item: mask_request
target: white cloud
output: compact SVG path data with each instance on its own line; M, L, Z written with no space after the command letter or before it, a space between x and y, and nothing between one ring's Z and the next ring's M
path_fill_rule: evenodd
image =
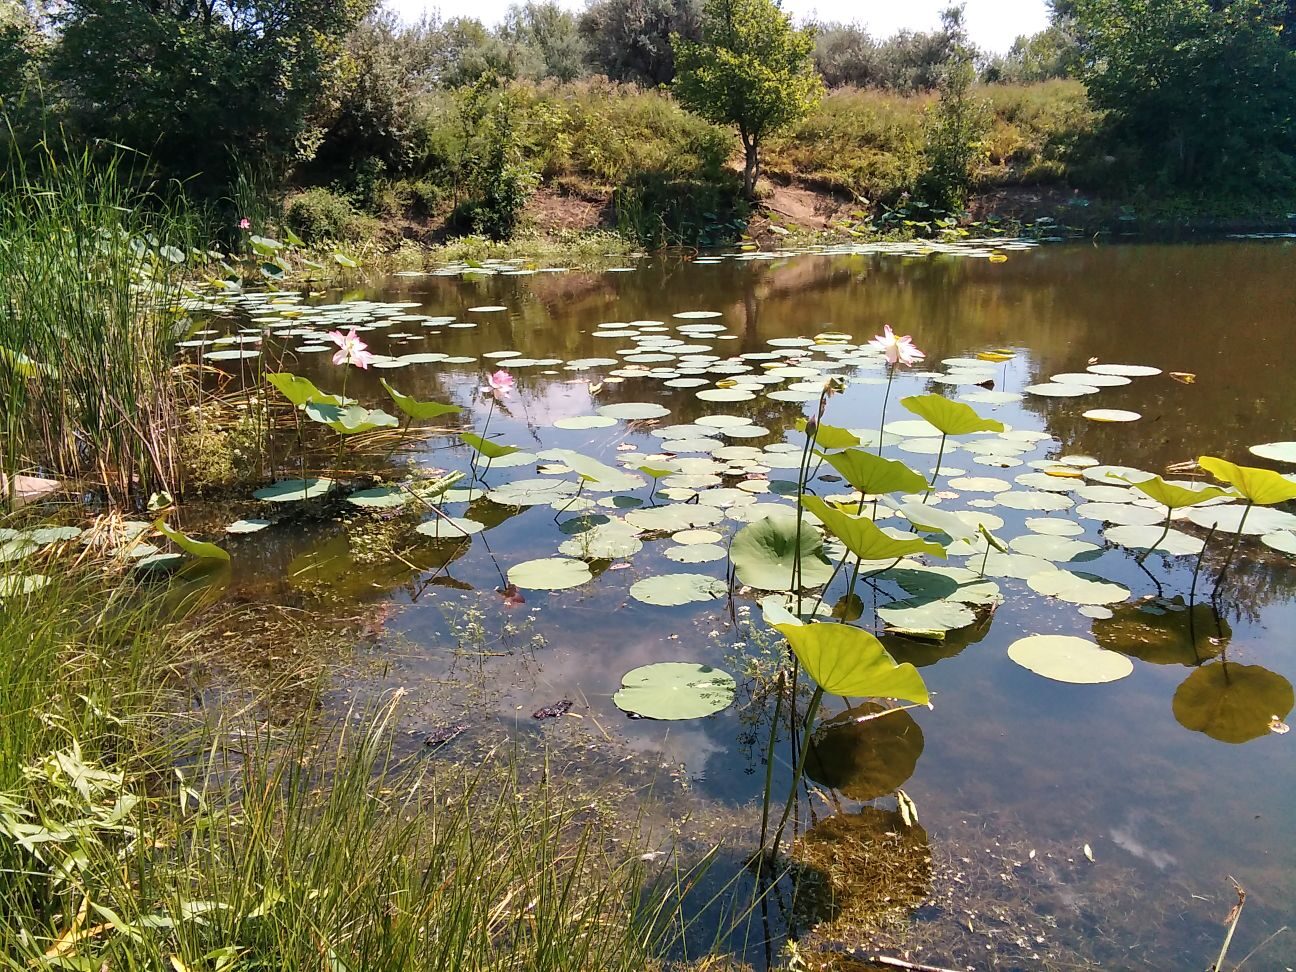
M902 29L927 30L938 26L941 11L950 5L950 0L907 0L902 4L889 0L784 0L784 7L800 20L815 18L827 21L860 22L875 36L886 37ZM1034 33L1048 25L1047 0L967 0L966 21L972 40L983 49L999 52L1007 50L1018 35ZM387 5L405 19L415 19L429 11L438 10L443 18L471 16L490 24L499 23L513 0L387 0ZM577 12L585 7L585 0L558 0L561 6Z

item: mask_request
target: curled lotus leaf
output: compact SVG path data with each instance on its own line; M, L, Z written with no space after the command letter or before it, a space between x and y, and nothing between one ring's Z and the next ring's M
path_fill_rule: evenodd
M1231 485L1248 501L1257 505L1268 506L1296 499L1296 483L1271 470L1255 467L1241 466L1216 457L1202 456L1197 460L1200 466L1218 479Z
M452 414L460 413L462 410L460 406L432 401L421 401L411 396L402 394L383 378L380 378L380 382L400 411L413 419L420 420L429 420Z
M925 553L943 559L947 556L945 548L939 544L916 537L898 538L882 530L869 518L862 516L852 516L837 510L820 498L807 495L802 498L803 507L819 518L826 528L846 545L849 550L862 560L885 560Z
M460 439L478 453L487 459L494 460L519 452L518 447L500 444L472 433L460 433Z
M382 428L395 428L400 424L395 417L380 409L368 409L358 405L342 406L324 402L312 401L305 406L305 411L308 417L327 426L342 435L358 434L372 431Z
M1134 487L1168 508L1177 510L1193 506L1215 499L1234 495L1230 490L1206 484L1196 488L1187 487L1168 482L1160 476L1153 476L1146 479L1128 479Z
M774 624L775 628L786 638L807 673L826 694L858 698L893 698L920 704L929 703L928 690L916 668L909 664L897 664L875 636L859 628L831 622L813 622L806 624Z
M909 411L923 419L946 435L963 435L981 432L1004 432L1004 426L1000 421L983 418L971 407L961 402L953 401L937 394L903 397L899 403Z
M229 553L217 545L212 543L196 540L177 530L171 528L160 519L152 525L186 553L196 558L226 561L230 560Z
M847 449L846 451L821 455L850 485L864 494L917 493L926 490L929 484L925 478L901 461L885 459L861 449Z

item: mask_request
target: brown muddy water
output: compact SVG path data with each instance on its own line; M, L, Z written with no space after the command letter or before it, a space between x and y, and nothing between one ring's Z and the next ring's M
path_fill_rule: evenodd
M1007 424L1007 437L950 439L937 488L942 508L994 514L997 535L1029 555L989 561L1003 601L939 641L884 637L895 658L919 666L934 705L856 724L840 698L829 701L796 821L799 854L820 874L815 906L789 906L779 892L720 943L758 966L789 931L838 950L861 946L956 968L1206 968L1218 953L1237 880L1250 894L1229 955L1254 971L1296 965L1296 846L1296 734L1284 734L1296 664L1296 516L1280 506L1243 539L1214 613L1209 598L1229 530L1213 535L1192 611L1186 610L1196 556L1153 552L1140 567L1114 527L1160 523L1158 509L1120 481L1087 475L1040 488L1040 468L1062 457L1157 472L1207 453L1292 474L1296 466L1255 458L1248 446L1296 439L1296 245L1273 240L1181 245L1048 244L1005 250L1002 262L973 247L945 254L910 249L643 259L625 268L404 274L325 294L236 303L228 331L269 329L263 357L212 363L251 378L265 359L337 393L344 382L319 332L355 325L387 367L348 372L344 394L393 411L380 377L408 395L463 405L462 421L529 455L484 473L488 491L521 480L563 481L567 505L578 481L548 449L569 449L629 471L667 455L691 459L695 480L610 492L589 487L565 510L476 499L445 506L485 528L461 544L408 539L423 513L355 510L322 524L290 517L254 534L230 538L235 594L302 606L330 602L372 622L365 663L336 676L336 703L404 688L411 739L437 733L434 758L466 756L516 733L536 752L590 745L582 774L649 781L633 792L678 809L680 835L723 844L707 880L722 886L755 848L771 702L762 681L781 642L762 622L758 591L670 606L642 602L630 588L659 574L727 575L724 554L682 548L725 544L754 516L787 507L801 441L792 422L817 407L824 375L848 380L823 417L832 426L877 429L887 383L881 360L855 350L889 323L927 352L925 362L896 375L885 423L911 421L898 399L937 390ZM506 597L511 567L558 553L592 517L615 518L684 501L714 510L697 545L648 531L634 555L590 561L590 580L552 593L521 585L522 604ZM712 664L735 675L736 701L721 713L684 722L628 718L612 700L627 671L666 660ZM1045 679L1011 660L1007 648L1030 634L1078 635L1132 659L1132 674L1103 685ZM1054 568L1079 571L1128 589L1098 606L1040 592L1029 581ZM1156 369L1072 398L1022 392L1060 373L1073 386L1094 362ZM473 453L452 434L435 434L394 457L426 469L468 469ZM909 424L884 439L884 453L930 475L937 441ZM907 595L891 575L863 589L861 626L883 633L878 608ZM614 403L662 405L660 417L578 426ZM794 756L786 738L775 754L775 798L785 795ZM480 388L495 369L508 368L517 386L498 401ZM1208 536L1206 517L1174 523L1187 550ZM895 812L898 787L916 804L921 826L907 829ZM1137 421L1101 423L1081 415L1092 408L1138 412ZM850 491L825 464L812 488L822 495ZM751 395L698 398L730 378ZM796 371L751 384L777 356ZM1068 562L1044 536L1082 541ZM850 334L850 345L802 342L826 331ZM571 711L543 721L531 713L567 700ZM248 503L237 515L267 517L268 504ZM980 569L980 552L948 563ZM1011 352L1006 362L977 359L985 351ZM845 591L838 577L824 603Z

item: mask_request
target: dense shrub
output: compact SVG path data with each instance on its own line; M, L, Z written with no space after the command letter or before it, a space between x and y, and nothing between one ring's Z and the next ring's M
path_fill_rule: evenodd
M348 199L322 188L310 188L288 199L285 208L285 219L288 226L304 240L309 243L324 241L353 241L366 235L369 228L364 219L357 214Z
M658 172L641 172L630 178L614 192L614 201L618 231L649 246L691 245L706 247L730 244L737 240L745 229L750 210L745 198L741 180L730 172L717 179L681 178Z
M586 39L594 68L612 80L635 82L647 85L668 85L675 77L674 52L671 41L672 34L692 42L701 38L701 0L593 0L581 19L581 30Z

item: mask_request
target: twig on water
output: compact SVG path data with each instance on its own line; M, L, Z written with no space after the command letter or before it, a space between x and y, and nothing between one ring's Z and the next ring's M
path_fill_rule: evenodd
M1226 918L1224 923L1229 927L1218 957L1208 972L1222 972L1224 962L1243 909L1247 895L1246 891L1230 876L1229 880L1233 883L1234 889L1237 895L1237 901Z

